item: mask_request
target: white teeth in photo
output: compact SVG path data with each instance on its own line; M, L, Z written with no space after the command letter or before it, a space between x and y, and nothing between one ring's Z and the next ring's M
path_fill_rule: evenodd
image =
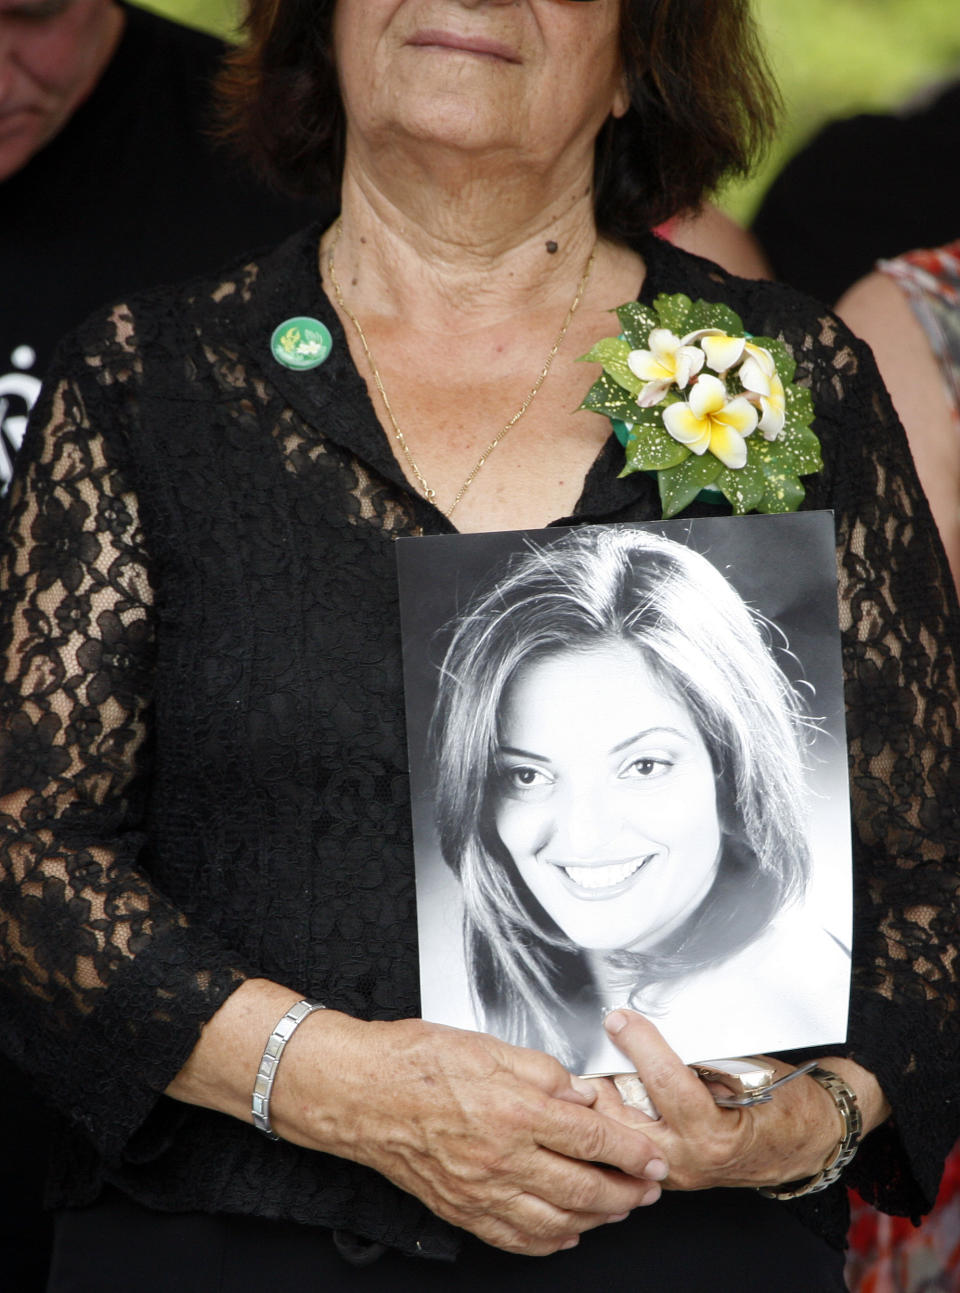
M589 889L599 889L613 886L627 879L642 867L647 858L635 858L628 861L605 866L582 867L564 866L563 870L572 881L581 887Z

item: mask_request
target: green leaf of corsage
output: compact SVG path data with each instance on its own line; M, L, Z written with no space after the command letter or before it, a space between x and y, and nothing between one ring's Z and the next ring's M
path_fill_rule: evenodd
M796 511L805 495L800 478L822 469L819 440L811 429L814 413L809 391L793 382L796 363L780 339L750 336L731 307L676 294L658 296L652 309L634 301L617 308L621 336L602 339L581 359L602 364L603 372L588 392L581 407L610 417L625 451L624 476L640 470L657 473L664 519L675 515L697 498L729 503L737 516L752 511L771 513Z

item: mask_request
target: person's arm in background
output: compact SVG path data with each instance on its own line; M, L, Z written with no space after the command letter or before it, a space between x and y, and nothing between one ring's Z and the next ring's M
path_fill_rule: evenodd
M960 439L944 380L926 335L901 287L889 275L876 271L857 282L841 297L836 309L850 328L871 346L884 381L906 432L917 470L947 553L954 580L960 587Z

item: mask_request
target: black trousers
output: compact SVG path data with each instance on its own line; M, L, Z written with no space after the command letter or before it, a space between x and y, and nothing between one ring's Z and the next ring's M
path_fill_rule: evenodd
M700 1195L665 1194L658 1205L584 1236L576 1249L541 1259L508 1255L468 1236L456 1263L437 1262L353 1242L344 1232L316 1231L292 1224L239 1217L155 1213L112 1193L92 1207L61 1213L57 1219L54 1258L48 1293L336 1293L340 1290L393 1293L480 1289L493 1293L592 1293L596 1288L615 1293L836 1293L844 1290L842 1255L827 1246L780 1205L747 1191L732 1190Z

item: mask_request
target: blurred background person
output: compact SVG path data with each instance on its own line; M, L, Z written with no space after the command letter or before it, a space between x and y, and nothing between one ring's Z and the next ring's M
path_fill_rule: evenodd
M211 36L115 0L0 0L0 351L0 489L5 488L29 411L57 340L106 299L201 272L244 250L276 240L312 219L316 205L279 197L259 182L245 164L212 141L209 87L224 46Z
M895 256L905 248L937 246L955 236L960 208L960 181L955 160L960 154L960 80L931 89L895 112L860 114L830 122L788 162L766 193L751 228L771 264L774 276L832 304L880 258Z
M960 588L960 238L937 249L912 251L889 260L880 260L875 270L853 286L838 302L838 310L851 327L870 344L908 436L920 478L946 548L955 582ZM960 228L960 203L955 213L955 226Z

